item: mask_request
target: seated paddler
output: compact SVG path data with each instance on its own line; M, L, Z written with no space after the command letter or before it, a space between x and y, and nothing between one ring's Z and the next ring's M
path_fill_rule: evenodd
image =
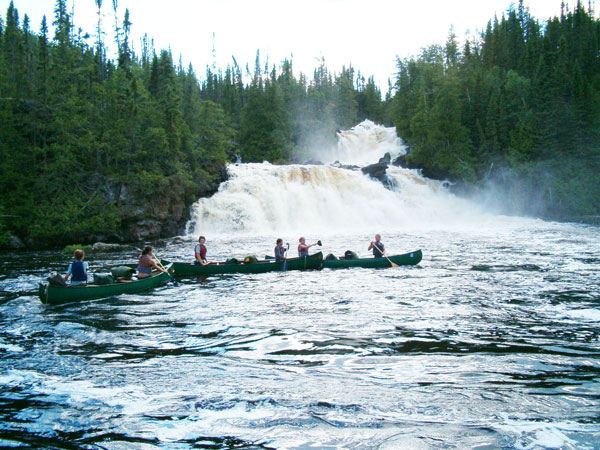
M153 258L153 248L150 246L146 246L142 251L142 253L138 261L137 272L137 278L145 278L151 276L152 269L154 269L165 273L169 273L166 270L159 266Z
M283 245L283 240L279 237L276 242L276 247L274 248L274 252L275 260L278 261L282 261L286 259L286 255L285 254L287 250ZM288 247L289 249L289 245L288 243Z
M88 263L84 261L85 254L83 250L79 249L75 249L74 256L75 260L69 264L67 272L64 277L65 282L71 277L71 285L79 285L87 283L87 279Z
M195 247L195 256L194 265L207 265L208 263L206 255L207 255L207 249L205 245L206 239L204 236L199 236L199 243Z
M301 257L305 256L309 256L308 249L313 246L317 245L318 243L307 245L304 237L300 237L299 240L298 251L298 255Z

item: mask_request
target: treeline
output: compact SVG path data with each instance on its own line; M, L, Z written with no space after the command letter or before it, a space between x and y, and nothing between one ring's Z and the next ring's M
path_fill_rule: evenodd
M38 34L32 31L27 14L21 21L12 1L0 29L0 179L2 224L5 237L9 232L40 246L62 243L135 236L136 227L144 227L143 216L151 220L147 224L155 234L160 234L156 218L165 219L180 212L180 203L192 202L201 190L210 187L228 157L231 135L222 108L211 102L203 101L194 75L174 67L170 53L149 54L146 48L139 58L131 52L129 15L127 11L116 36L118 41L118 61L108 61L100 27L96 44L89 44L90 37L80 30L76 32L64 0L57 0L54 14L54 37L48 36L48 24L44 16ZM123 237L121 227L130 221L131 231Z
M452 32L445 44L425 48L419 56L398 61L397 78L384 97L374 81L349 67L332 74L323 60L310 76L294 72L291 59L273 64L257 55L253 67L240 67L235 59L224 70L209 66L200 78L191 65L185 68L166 50L157 51L146 36L137 52L133 51L129 10L112 31L117 48L116 57L109 59L103 23L90 35L75 27L64 0L55 1L52 37L46 17L35 32L26 14L21 18L12 2L0 26L0 244L15 235L32 245L53 245L98 239L133 240L174 234L187 218L187 207L200 196L214 191L223 177L223 166L239 156L245 161L298 162L309 156L308 149L334 143L336 130L352 127L366 118L395 127L411 148L405 164L423 169L426 175L452 178L471 190L491 185L524 212L564 218L598 215L600 206L600 22L590 9L580 4L543 24L531 16L522 2L461 46ZM95 0L100 19L103 0ZM117 17L117 0L110 2Z
M351 67L343 67L340 73L330 73L323 59L310 80L303 72L295 77L292 60L285 60L277 67L269 64L268 60L262 65L258 51L252 73L247 65L243 72L236 61L224 71L213 72L209 67L201 84L202 97L221 105L234 128L237 152L244 162L260 162L267 160L276 163L288 162L292 160L301 161L311 154L310 150L335 143L337 130L350 128L367 118L386 123L386 111L380 90L375 83L373 77L367 79ZM242 79L248 79L249 83L245 85Z
M156 51L146 36L137 55L132 49L130 12L126 9L123 21L112 29L119 54L110 60L100 20L93 36L75 27L64 0L56 0L53 22L54 34L49 36L49 25L45 16L37 32L33 31L27 14L22 19L11 1L4 20L0 17L0 234L0 244L13 235L29 241L32 246L105 239L130 240L173 234L185 223L187 207L201 195L214 191L223 177L223 166L239 156L245 161L286 162L316 141L334 141L336 128L352 126L366 117L384 121L381 95L372 78L366 80L351 67L333 75L322 62L312 78L294 74L292 61L285 61L278 67L261 62L258 52L252 74L246 65L245 74L235 60L225 71L208 68L202 83L191 66L174 63L170 50ZM102 0L95 0L101 18ZM111 2L117 16L117 0Z
M408 164L424 168L425 173L450 177L468 184L494 186L497 193L523 212L558 218L581 218L600 215L600 20L596 19L590 5L587 10L579 1L573 10L562 8L561 15L542 24L532 17L522 1L500 18L489 22L484 32L459 46L455 35L450 33L445 46L435 45L426 49L417 57L398 61L398 74L392 114L398 132L413 149L406 159Z

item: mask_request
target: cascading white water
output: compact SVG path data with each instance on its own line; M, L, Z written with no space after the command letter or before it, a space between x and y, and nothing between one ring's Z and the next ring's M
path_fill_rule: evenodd
M449 193L441 182L427 179L414 170L390 166L387 172L391 190L359 171L323 165L294 165L278 166L267 163L255 164L233 164L228 167L229 178L212 197L200 199L193 207L191 219L187 227L188 234L229 234L233 232L263 234L287 232L330 234L342 232L373 232L377 230L403 230L444 225L461 224L484 216L474 205ZM338 160L346 164L374 163L388 151L393 157L404 153L405 149L394 128L386 128L367 121L348 131L339 133Z
M341 164L364 166L376 162L387 153L393 158L406 154L406 148L401 140L397 135L394 127L385 127L376 124L369 120L365 120L353 128L338 133L338 144L336 149L329 154L323 154L325 162L332 163L338 160Z

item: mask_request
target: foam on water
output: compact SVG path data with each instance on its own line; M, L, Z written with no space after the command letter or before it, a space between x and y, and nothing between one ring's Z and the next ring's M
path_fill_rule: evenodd
M579 443L579 445L568 436L569 433L582 433L589 432L586 426L575 423L558 423L552 424L521 422L514 420L506 419L506 422L498 427L500 429L515 436L515 440L514 447L521 450L546 449L564 449L587 448L592 449L592 446L588 447Z
M394 167L388 168L389 189L358 171L325 165L238 164L229 167L231 177L214 197L199 200L188 232L208 234L210 260L272 252L275 237L297 240L283 229L302 231L310 242L323 238L322 252L342 255L348 248L365 257L372 234L380 231L391 255L422 248L425 256L419 265L385 270L357 269L234 275L189 279L148 292L54 306L42 305L32 296L6 296L0 303L0 387L5 435L0 446L136 448L308 448L419 449L442 448L594 449L599 441L598 324L600 245L597 227L493 215L448 191L442 182L425 179L417 171ZM50 267L66 267L67 257L59 259L50 253L14 253L1 274L4 291L33 291ZM392 140L369 138L375 127L362 127L340 134L340 140L358 143L340 162L358 161L361 147L369 163L377 161ZM192 235L168 241L159 254L175 262L193 259ZM131 251L93 254L95 267L109 267L131 260Z
M481 228L481 224L494 227L501 221L504 226L508 221L512 226L525 220L513 218L508 220L485 212L477 205L450 193L443 182L427 179L414 170L391 166L387 170L388 188L360 171L326 165L274 165L266 163L234 164L228 166L229 180L222 184L216 194L209 198L201 198L193 207L190 221L186 230L188 234L266 234L284 232L317 233L324 235L331 233L382 230L391 231L455 226ZM387 152L397 156L405 151L393 128L385 128L369 123L340 134L340 154L346 155L342 162L363 162L375 160Z
M335 150L329 154L325 154L322 159L326 162L331 163L338 161L344 164L363 166L376 162L387 153L391 155L392 160L399 156L406 154L406 147L400 138L397 136L395 127L386 127L376 124L368 120L366 120L356 126L348 130L338 132L338 144Z

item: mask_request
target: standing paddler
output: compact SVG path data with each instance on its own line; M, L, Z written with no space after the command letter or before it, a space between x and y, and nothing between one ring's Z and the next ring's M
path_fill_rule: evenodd
M381 237L378 233L375 236L375 241L371 241L370 246L369 244L368 250L373 250L373 254L375 258L382 258L384 255L385 251L385 247L383 243L381 241Z

